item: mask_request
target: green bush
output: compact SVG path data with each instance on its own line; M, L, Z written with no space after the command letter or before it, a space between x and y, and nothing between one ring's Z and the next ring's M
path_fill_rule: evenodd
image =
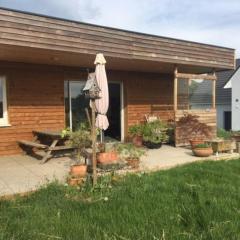
M81 123L77 131L72 132L70 129L63 130L62 133L62 137L67 137L68 139L67 144L72 147L76 149L75 153L76 153L77 160L80 161L81 159L81 154L83 150L84 149L90 147L91 147L91 132L89 126L85 123Z
M121 144L116 145L116 149L121 158L125 159L130 158L134 158L141 159L139 158L145 154L145 150L142 148L136 147L134 144L130 143L123 143L125 144L119 143Z
M231 137L231 132L229 131L224 130L226 129L218 128L217 131L217 137L222 138L226 140L230 139Z
M196 148L208 148L212 146L206 143L202 143L204 144L198 144L193 147Z
M167 124L159 120L156 120L156 121L145 123L143 129L143 140L146 142L158 143L165 142L169 140L169 136L167 134Z
M134 137L135 136L142 136L143 132L143 125L141 124L136 124L134 125L133 125L129 127L129 131L130 135Z

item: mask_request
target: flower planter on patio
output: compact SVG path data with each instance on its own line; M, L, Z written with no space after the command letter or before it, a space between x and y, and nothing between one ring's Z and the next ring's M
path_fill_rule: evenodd
M114 163L118 161L118 156L117 152L113 151L109 152L105 152L99 153L97 155L97 162L100 164L110 164Z
M233 138L236 142L240 142L240 133L236 132L238 133L233 133L231 134L232 140Z
M197 148L197 147L192 150L195 156L202 157L208 157L213 154L213 151L211 147L201 148Z
M214 153L225 152L233 152L236 148L236 142L233 140L217 140L209 142L212 146L213 151Z

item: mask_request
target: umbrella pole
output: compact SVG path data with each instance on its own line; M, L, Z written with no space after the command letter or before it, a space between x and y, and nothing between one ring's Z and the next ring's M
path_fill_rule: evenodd
M100 135L100 140L102 144L104 140L104 133L102 129L101 130Z
M96 100L92 100L92 158L93 174L92 178L93 180L93 184L94 186L97 182L97 178L96 163L96 128L95 124L96 120L95 101Z

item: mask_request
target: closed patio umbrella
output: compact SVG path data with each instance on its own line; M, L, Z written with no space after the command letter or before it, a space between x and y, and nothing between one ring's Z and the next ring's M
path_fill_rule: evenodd
M109 124L108 119L106 115L108 110L109 104L109 95L107 79L105 67L106 61L103 54L101 53L100 53L96 55L96 58L94 63L96 66L95 72L98 85L100 89L100 98L95 100L95 104L97 113L96 122L96 127L97 127L102 130L106 130L108 128Z

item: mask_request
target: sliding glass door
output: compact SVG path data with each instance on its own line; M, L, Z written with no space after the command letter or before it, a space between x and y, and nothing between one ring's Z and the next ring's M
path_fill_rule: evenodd
M65 84L65 106L66 122L66 126L68 126L73 130L77 130L80 125L80 123L87 121L87 118L85 110L87 108L90 112L89 105L89 100L86 99L82 91L84 87L86 82L84 81L66 81Z
M85 109L87 108L91 117L91 109L89 106L89 100L86 99L82 91L85 85L86 81L65 81L65 106L66 126L70 127L73 130L77 130L81 123L87 121L87 117ZM121 83L113 82L109 82L109 107L107 115L109 122L109 127L104 133L106 141L112 139L119 140L119 141L123 139L122 128L123 130L122 121L122 107L123 109Z

